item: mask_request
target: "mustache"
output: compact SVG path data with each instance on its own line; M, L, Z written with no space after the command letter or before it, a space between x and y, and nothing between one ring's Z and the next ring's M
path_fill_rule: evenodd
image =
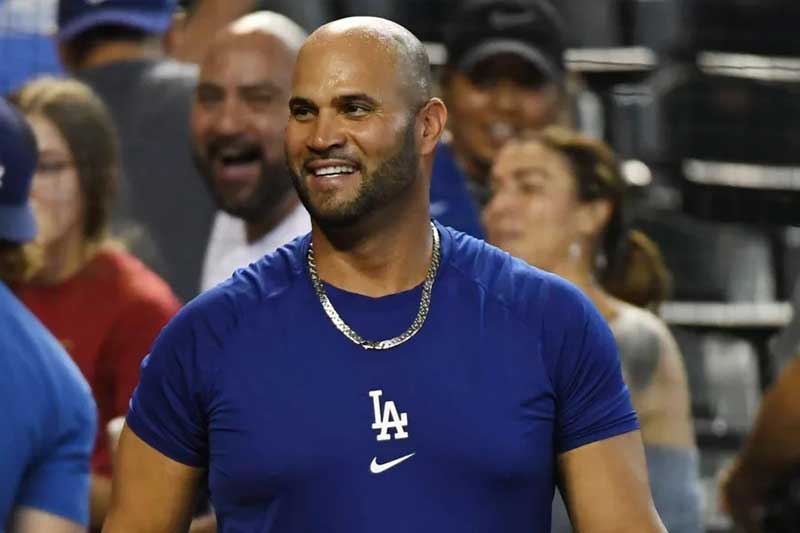
M333 159L345 161L357 168L361 168L361 163L359 159L346 151L339 148L331 148L331 149L320 151L315 151L314 154L308 157L303 160L303 167L306 168L313 162L321 160Z
M208 158L214 158L218 156L220 152L231 147L236 148L241 152L247 152L252 153L257 152L260 157L261 153L261 145L240 135L228 135L224 136L217 136L208 141L205 146Z

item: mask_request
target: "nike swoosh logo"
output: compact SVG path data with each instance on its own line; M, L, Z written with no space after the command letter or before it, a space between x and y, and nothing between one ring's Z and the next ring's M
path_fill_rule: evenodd
M379 474L384 472L405 461L415 455L416 452L404 456L382 464L378 463L376 457L373 458L370 466L370 470L372 474Z

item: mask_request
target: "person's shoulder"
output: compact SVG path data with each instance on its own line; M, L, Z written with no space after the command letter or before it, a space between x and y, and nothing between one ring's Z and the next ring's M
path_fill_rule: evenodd
M175 312L180 305L178 300L165 280L149 268L135 256L124 250L109 247L98 252L91 266L95 271L94 279L103 279L116 296L116 300L123 306L132 303L148 303Z
M509 307L516 308L526 308L556 303L561 305L576 304L583 305L585 297L579 289L566 280L556 275L537 268L484 241L450 228L445 228L450 238L450 265L467 279L482 287L487 293Z
M196 83L198 75L198 69L197 65L179 62L173 59L165 59L151 63L146 71L145 81L160 84L166 83L171 84L181 84L191 88Z
M671 339L672 335L666 323L652 311L648 309L636 306L626 302L615 300L617 311L616 316L611 322L612 329L616 335L631 333L647 333L663 341L667 339Z

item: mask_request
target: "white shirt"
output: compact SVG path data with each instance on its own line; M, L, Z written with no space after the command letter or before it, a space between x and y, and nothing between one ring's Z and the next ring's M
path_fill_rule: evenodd
M201 279L201 290L204 291L215 286L232 275L235 270L246 267L263 256L273 252L296 237L308 233L311 229L309 216L302 204L298 202L297 206L274 228L257 241L248 244L246 237L246 229L244 221L221 211L216 214L206 252Z

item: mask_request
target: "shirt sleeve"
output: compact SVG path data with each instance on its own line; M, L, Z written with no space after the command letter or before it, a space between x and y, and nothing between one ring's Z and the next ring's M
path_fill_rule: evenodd
M205 371L201 362L203 346L191 325L191 317L183 310L160 334L141 366L139 383L133 394L126 421L130 429L150 446L174 460L192 467L207 467L208 442L207 433L207 401Z
M638 421L622 376L620 361L613 336L605 320L591 302L576 288L570 285L554 283L549 290L549 310L546 319L546 349L553 351L555 358L552 375L557 400L557 416L556 443L559 454L596 441L602 440L639 429Z
M33 508L53 514L83 525L88 525L89 513L90 458L94 443L96 423L96 411L94 402L87 389L84 394L72 399L70 412L57 413L55 420L51 420L50 428L63 427L63 431L48 437L49 444L45 446L39 457L28 467L20 485L16 501L16 506Z

